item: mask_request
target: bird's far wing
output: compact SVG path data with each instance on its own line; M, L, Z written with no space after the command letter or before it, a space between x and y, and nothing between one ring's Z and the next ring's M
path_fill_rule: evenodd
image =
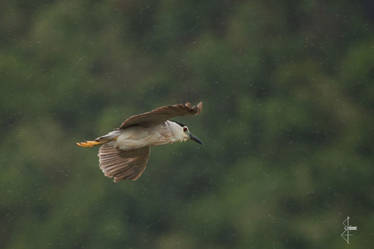
M127 179L135 181L142 175L146 167L149 158L150 152L150 148L149 146L133 150L127 151L118 150L112 146L112 143L108 143L101 146L98 153L100 167L106 177L114 178L114 182Z
M167 120L177 116L192 115L196 115L200 113L202 109L202 102L200 102L195 106L193 106L188 102L184 104L178 104L160 107L148 112L132 116L127 119L121 124L120 129L123 129L135 125L143 125L156 124L161 123Z

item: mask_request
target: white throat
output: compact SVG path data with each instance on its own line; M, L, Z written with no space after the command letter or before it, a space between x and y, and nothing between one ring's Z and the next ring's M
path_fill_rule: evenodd
M167 126L168 126L172 136L173 140L178 141L184 141L188 140L188 138L183 130L183 127L181 126L175 122L167 120L166 122L165 122Z

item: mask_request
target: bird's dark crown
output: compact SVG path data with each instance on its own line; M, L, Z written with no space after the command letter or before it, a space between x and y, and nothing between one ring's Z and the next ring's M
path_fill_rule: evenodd
M171 121L176 123L182 127L186 126L186 125L180 122L173 120L171 120Z

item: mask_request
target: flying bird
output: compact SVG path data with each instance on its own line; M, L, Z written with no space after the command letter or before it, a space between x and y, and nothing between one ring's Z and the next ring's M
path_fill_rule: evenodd
M196 142L202 144L200 140L190 132L187 126L179 122L170 120L172 118L179 116L192 115L196 115L200 113L202 109L202 102L199 102L196 106L192 106L188 101L187 103L159 107L151 111L129 117L116 129L91 141L79 142L75 144L81 147L92 147L101 145L98 152L99 162L100 168L106 177L113 178L114 183L125 179L136 181L143 173L146 167L149 158L151 146L160 145L191 140Z

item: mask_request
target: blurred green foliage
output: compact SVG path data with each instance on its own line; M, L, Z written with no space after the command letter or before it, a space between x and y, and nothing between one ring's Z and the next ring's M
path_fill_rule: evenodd
M15 0L0 2L0 135L0 164L0 247L13 249L68 248L272 248L277 249L342 248L346 244L339 236L343 229L342 222L348 214L359 229L351 240L350 249L372 247L374 224L373 146L374 136L374 35L374 7L371 1L310 1L276 0L232 1L111 0L103 1L75 0ZM103 176L99 168L95 149L87 150L74 146L76 141L97 137L117 126L129 115L146 111L161 105L204 100L204 110L198 118L181 118L205 143L204 147L189 143L153 148L148 168L138 181L114 183Z

